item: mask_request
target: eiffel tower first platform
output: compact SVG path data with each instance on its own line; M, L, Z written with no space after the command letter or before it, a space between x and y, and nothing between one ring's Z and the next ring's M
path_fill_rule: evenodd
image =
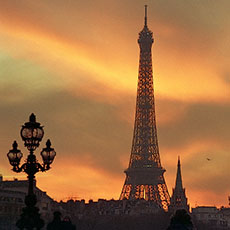
M125 170L126 175L126 179L120 196L120 200L126 199L131 200L145 199L146 200L154 201L159 208L167 210L170 200L168 191L163 174L165 171L161 165L158 145L156 124L155 107L152 68L152 57L151 50L154 39L152 34L147 25L147 6L145 6L145 16L144 27L139 34L138 43L140 47L140 53L139 68L138 81L136 105L136 109L134 129L131 153L128 170Z

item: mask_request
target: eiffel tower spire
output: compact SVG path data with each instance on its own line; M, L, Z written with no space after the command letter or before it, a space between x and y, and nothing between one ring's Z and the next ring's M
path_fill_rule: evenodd
M183 187L182 183L181 166L180 161L180 157L178 157L177 172L175 187L173 190L173 191L170 204L169 209L170 212L174 212L179 209L184 209L187 211L189 211L189 206L187 203L187 199L185 194L185 190Z
M145 19L144 26L147 27L147 5L145 5Z
M142 199L154 201L158 207L167 210L169 203L169 196L166 184L163 175L165 171L161 165L158 145L156 124L155 111L155 106L153 85L152 64L152 58L151 49L154 41L152 32L147 28L147 6L145 6L145 14L144 27L139 34L138 41L140 49L139 71L138 78L135 121L130 160L128 169L125 170L126 178L121 194L120 199Z

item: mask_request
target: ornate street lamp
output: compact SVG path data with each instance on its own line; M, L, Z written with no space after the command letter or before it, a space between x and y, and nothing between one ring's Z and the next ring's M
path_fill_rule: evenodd
M28 179L29 185L28 190L28 194L25 198L25 202L26 206L23 210L21 217L16 224L19 229L41 229L44 225L44 221L40 218L39 209L35 207L37 200L33 190L34 184L35 174L40 171L44 172L45 171L49 170L52 163L55 157L56 153L52 147L51 149L51 143L49 138L46 143L46 147L42 149L41 154L43 161L42 165L38 162L34 153L35 150L39 145L44 135L43 125L41 127L40 123L36 122L36 116L32 113L29 118L29 122L27 122L22 126L21 133L21 137L24 142L25 147L29 150L29 154L26 159L25 163L20 166L20 161L23 155L18 148L18 144L15 140L13 144L13 148L9 151L7 155L10 163L13 167L13 171L18 173L23 171L28 175Z

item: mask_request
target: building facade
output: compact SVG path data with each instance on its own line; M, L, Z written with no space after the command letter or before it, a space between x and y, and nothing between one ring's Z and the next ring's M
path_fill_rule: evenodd
M198 226L203 224L208 228L211 230L227 229L229 230L230 228L230 208L227 208L223 207L218 209L217 207L213 206L199 206L195 208L192 208L192 216L194 221Z
M0 176L0 230L8 229L6 230L15 229L15 225L16 221L20 218L20 215L23 207L25 207L24 201L25 197L28 192L28 180L20 180L16 179L12 180L3 180L3 176ZM36 186L36 181L34 181L34 192L37 198L37 205L35 205L39 208L39 212L41 215L42 219L44 219L46 223L52 219L53 215L53 211L58 209L58 204L43 191Z

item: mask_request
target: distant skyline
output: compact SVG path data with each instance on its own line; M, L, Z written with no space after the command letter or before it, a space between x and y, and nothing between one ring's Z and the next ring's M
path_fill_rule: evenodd
M38 159L48 137L57 153L51 171L37 174L37 185L52 197L58 200L73 196L79 199L118 199L125 179L124 169L128 168L133 130L138 70L139 52L137 41L138 35L144 24L144 5L148 4L148 23L155 40L152 50L153 60L153 71L159 146L162 166L166 169L165 178L171 196L176 178L177 158L180 154L182 169L182 177L188 201L192 205L227 205L230 185L229 179L230 145L230 45L230 17L229 12L230 2L226 0L194 0L189 2L178 0L139 1L135 0L113 1L98 0L94 1L53 0L34 2L26 0L5 0L0 3L0 142L0 173L7 179L24 176L12 172L6 155L15 139L25 157L27 152L20 137L20 126L26 122L33 111L36 115L38 122L44 125L45 135L37 153Z

